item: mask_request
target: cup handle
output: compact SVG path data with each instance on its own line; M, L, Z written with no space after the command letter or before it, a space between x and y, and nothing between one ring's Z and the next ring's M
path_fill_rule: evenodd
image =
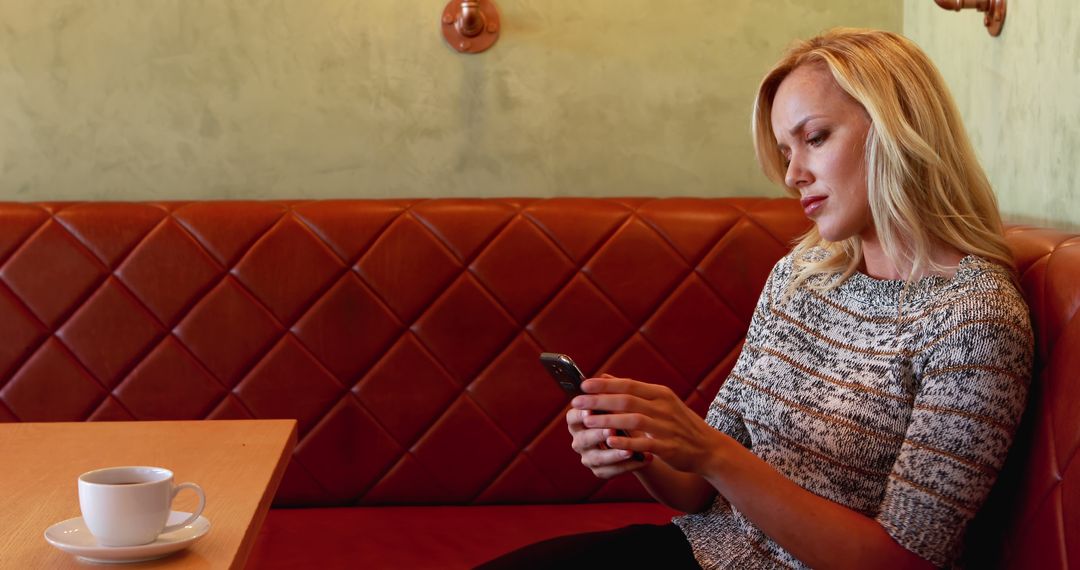
M189 517L181 523L166 526L161 532L166 533L174 531L184 527L192 523L200 516L204 509L206 500L204 491L198 484L187 482L173 487L170 503L170 505L176 496L182 489L189 488L195 491L199 497L199 503L195 512Z

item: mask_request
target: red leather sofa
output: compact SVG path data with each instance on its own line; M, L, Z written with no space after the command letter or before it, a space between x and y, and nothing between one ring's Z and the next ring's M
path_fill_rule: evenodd
M605 371L668 384L702 413L730 369L767 272L807 224L795 202L787 199L611 199L124 203L0 203L0 421L143 420L210 418L297 418L301 438L250 559L251 568L464 568L539 538L642 521L666 521L673 513L650 501L631 477L602 482L592 477L569 448L563 417L567 398L537 364L540 351L568 352L587 373ZM1009 568L1067 568L1080 562L1080 317L1080 235L1018 226L1009 232L1037 332L1038 362L1029 408L1007 467L970 535L973 564Z

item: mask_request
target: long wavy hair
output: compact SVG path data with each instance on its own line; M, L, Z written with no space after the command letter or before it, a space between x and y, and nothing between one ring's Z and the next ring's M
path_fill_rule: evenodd
M954 102L937 68L913 42L897 34L877 30L835 29L817 37L796 43L761 81L753 113L753 132L757 160L767 176L798 197L798 191L785 185L786 165L771 126L772 104L781 82L795 69L804 65L824 65L840 87L866 110L871 122L865 147L868 197L874 227L885 253L898 269L909 268L908 282L920 275L948 271L930 258L935 248L945 245L1013 268L1013 258L1006 244L996 198L971 145ZM818 274L827 278L808 281L807 286L826 290L841 284L860 267L863 255L861 241L856 235L840 242L825 241L814 227L794 246L795 272L792 289ZM815 246L826 250L827 255L806 256Z

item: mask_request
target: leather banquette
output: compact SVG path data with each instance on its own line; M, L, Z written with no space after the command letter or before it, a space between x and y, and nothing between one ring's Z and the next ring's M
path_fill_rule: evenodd
M667 384L702 414L735 360L756 299L770 268L807 224L796 202L786 199L561 199L480 199L123 203L0 203L0 421L77 421L263 418L297 418L300 440L250 560L250 568L469 567L513 547L558 534L668 519L672 512L652 502L631 477L600 482L581 466L568 444L563 416L567 398L536 363L540 351L568 352L588 374L604 371ZM1006 469L970 535L972 561L1003 567L1065 568L1080 559L1080 381L1080 235L1018 226L1008 233L1037 333L1038 363L1028 410Z

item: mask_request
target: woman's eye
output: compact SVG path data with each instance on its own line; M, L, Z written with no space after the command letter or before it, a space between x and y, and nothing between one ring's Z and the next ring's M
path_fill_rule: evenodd
M811 147L817 147L821 145L826 139L828 135L826 132L818 132L820 133L815 133L808 137L807 142Z

